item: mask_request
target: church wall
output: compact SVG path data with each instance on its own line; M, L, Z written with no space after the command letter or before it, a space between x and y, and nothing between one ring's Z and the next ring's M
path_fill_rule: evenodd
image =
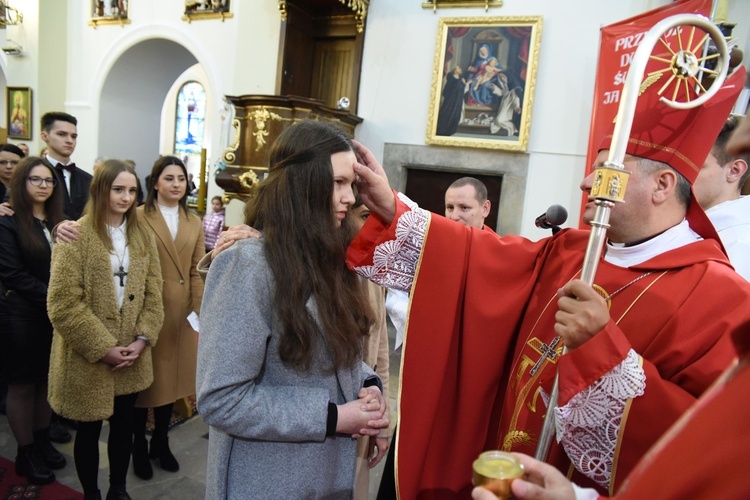
M596 0L539 0L532 2L505 1L503 7L492 9L486 15L482 9L438 9L437 14L421 8L420 2L404 2L400 0L379 0L372 3L368 16L358 114L365 120L358 130L358 138L374 151L376 157L382 158L385 143L424 145L425 139L439 17L469 17L542 15L543 19L541 47L528 150L529 166L520 233L535 240L550 233L534 227L534 219L555 202L564 205L569 211L568 225L576 225L580 208L580 192L578 186L583 176L589 129L600 27L616 22L668 3L660 0L634 0L626 2L603 2ZM750 18L750 2L731 0L729 12L730 21L741 23ZM739 29L735 34L740 38L743 32ZM748 42L740 39L741 47Z
M502 8L490 9L490 16L543 15L542 39L528 150L529 168L520 234L536 239L550 233L534 228L534 219L555 202L566 206L570 213L568 225L574 225L579 212L580 192L577 186L583 176L600 27L666 3L644 0L621 2L539 0L534 2L506 2ZM365 119L357 135L381 158L385 143L424 144L427 122L439 17L486 17L482 9L441 9L436 13L422 9L419 2L403 2L399 0L381 0L372 4L368 19L360 95L359 114Z
M33 131L34 137L39 137L40 131L39 122L43 113L52 110L61 110L66 97L67 63L66 45L60 40L67 40L67 23L60 21L66 19L67 1L42 0L39 21L39 46L44 48L38 52L38 71L39 83L36 87L38 107L35 112ZM60 82L60 85L46 85L45 82ZM44 84L44 92L38 91ZM44 143L40 141L40 150Z
M161 0L157 2L131 2L129 16L132 24L122 26L100 26L95 29L86 25L89 18L89 2L70 2L68 9L69 31L79 34L68 39L69 83L65 107L79 118L79 143L75 154L76 162L89 169L95 157L106 152L100 152L99 108L102 89L107 75L126 51L139 43L155 38L170 40L185 47L204 68L213 96L213 109L223 109L223 96L253 92L270 94L274 93L278 44L279 13L275 2L233 2L234 17L229 19L186 22L181 20L184 4L182 0ZM219 133L214 133L208 147L211 164L219 157L225 146ZM130 77L149 81L152 75L141 72ZM150 155L154 157L159 153L158 137ZM156 117L161 113L161 102L156 110ZM122 127L134 127L133 122L127 122ZM181 69L186 70L192 63Z
M24 21L22 25L6 27L4 35L14 40L23 46L24 57L2 55L6 62L6 72L7 86L32 87L32 105L33 121L32 132L34 136L34 141L9 140L13 143L26 142L30 147L31 152L38 153L40 146L38 119L41 115L39 113L39 66L38 62L39 52L39 23L40 0L20 0L13 5L20 11L24 13ZM3 124L6 120L7 113L3 113ZM5 91L0 97L5 102ZM6 43L3 38L2 43Z
M632 0L628 2L603 2L599 0L537 0L533 2L506 0L505 5L486 14L483 9L439 9L437 13L421 8L420 1L374 0L369 10L361 79L358 114L365 119L356 135L382 159L385 144L424 145L439 17L469 17L542 15L543 21L541 48L528 152L528 180L524 189L520 233L535 239L548 233L533 227L533 220L551 204L560 203L570 210L569 226L577 222L580 196L578 187L584 168L600 27L670 2L666 0ZM215 117L209 142L209 167L213 166L231 137L223 95L274 94L276 82L280 20L277 3L272 0L234 1L232 19L188 22L181 21L184 1L130 2L131 25L88 27L90 2L59 0L14 0L14 5L24 12L23 41L26 58L3 58L8 85L29 86L34 90L34 141L28 141L35 152L43 145L39 139L38 120L43 112L61 108L79 117L79 144L73 159L84 168L90 169L95 157L104 154L99 120L103 85L114 66L133 47L152 38L168 40L186 48L203 67L214 110L225 115L226 120ZM728 20L740 23L734 33L750 56L746 18L750 20L750 1L728 0ZM149 150L128 155L152 158L163 149L156 140ZM137 130L138 117L124 115L119 127ZM143 70L128 76L148 83L154 76ZM57 29L55 19L67 19L67 25ZM64 40L48 51L57 38ZM218 194L213 185L208 195ZM137 158L140 170L145 163Z

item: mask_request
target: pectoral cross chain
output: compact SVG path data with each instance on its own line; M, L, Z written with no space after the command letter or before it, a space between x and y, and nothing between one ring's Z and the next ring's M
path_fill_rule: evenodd
M544 344L540 347L541 355L540 359L534 364L530 371L530 375L535 375L536 373L547 359L552 360L556 357L557 353L555 349L560 340L560 337L555 337L549 345Z
M120 286L123 287L125 286L124 282L124 278L129 274L125 271L123 266L121 264L119 267L119 271L113 273L114 277L119 277L120 281Z

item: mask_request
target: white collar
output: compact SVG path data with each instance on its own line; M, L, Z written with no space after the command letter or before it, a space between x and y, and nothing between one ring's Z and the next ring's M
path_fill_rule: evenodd
M608 242L604 260L619 267L630 267L644 262L663 253L703 239L690 228L687 220L683 220L681 223L642 243L630 246Z

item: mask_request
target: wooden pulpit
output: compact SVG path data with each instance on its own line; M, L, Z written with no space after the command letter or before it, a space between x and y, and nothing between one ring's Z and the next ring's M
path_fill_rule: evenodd
M306 120L318 120L336 123L353 137L355 126L362 122L362 119L346 110L335 109L318 100L294 96L245 95L241 96L226 96L235 108L235 117L232 123L234 138L232 144L222 153L222 160L227 166L216 175L216 183L226 191L223 197L224 205L233 199L247 201L252 194L254 186L264 178L268 170L270 147L276 139L286 128L299 121Z

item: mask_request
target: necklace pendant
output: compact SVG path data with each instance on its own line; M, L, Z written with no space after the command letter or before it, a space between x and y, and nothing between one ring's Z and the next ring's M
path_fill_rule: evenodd
M119 277L120 281L119 286L120 284L120 288L125 286L124 279L128 274L124 269L123 265L120 265L118 271L112 274L116 277Z

